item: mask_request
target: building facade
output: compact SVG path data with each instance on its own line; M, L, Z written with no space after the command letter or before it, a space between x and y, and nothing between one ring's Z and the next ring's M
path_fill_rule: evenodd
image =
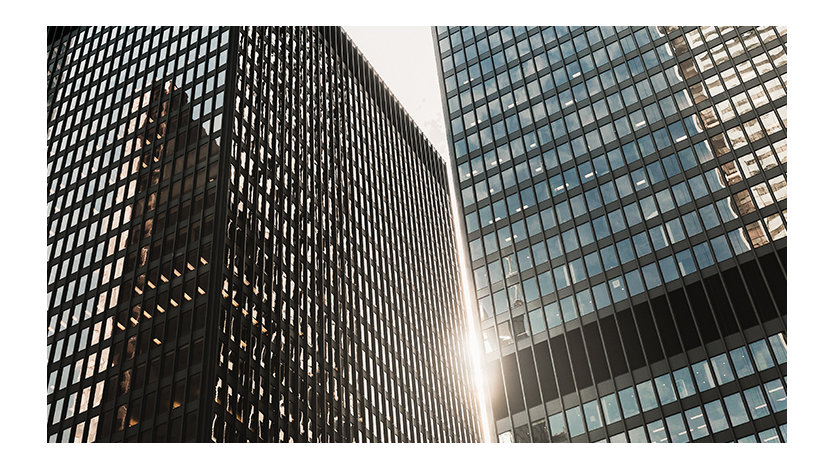
M433 34L462 214L481 322L493 437L502 442L786 442L786 210L786 28L777 27L436 27Z
M49 28L48 39L48 239L48 413L47 434L49 442L248 441L291 442L461 442L481 439L470 368L445 164L340 28Z

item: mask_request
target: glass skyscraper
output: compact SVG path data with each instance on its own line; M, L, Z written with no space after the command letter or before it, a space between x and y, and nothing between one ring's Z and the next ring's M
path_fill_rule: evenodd
M47 74L48 307L47 434L49 442L235 441L333 442L372 441L463 442L481 439L471 374L445 164L344 32L338 28L155 28L93 27L89 28L49 28Z
M500 442L786 442L786 412L786 162L786 28L778 27L436 27L434 38L452 156L480 318L490 401L490 430Z

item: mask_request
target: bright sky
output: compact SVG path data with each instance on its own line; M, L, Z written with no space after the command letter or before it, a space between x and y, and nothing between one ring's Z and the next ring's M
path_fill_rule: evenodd
M343 27L389 88L432 143L440 155L448 161L448 149L436 63L430 27L347 27Z

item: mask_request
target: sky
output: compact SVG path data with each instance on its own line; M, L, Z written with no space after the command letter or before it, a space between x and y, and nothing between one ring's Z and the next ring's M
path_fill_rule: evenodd
M345 26L345 30L389 88L428 138L442 157L448 162L449 153L444 122L438 76L430 27L367 27Z

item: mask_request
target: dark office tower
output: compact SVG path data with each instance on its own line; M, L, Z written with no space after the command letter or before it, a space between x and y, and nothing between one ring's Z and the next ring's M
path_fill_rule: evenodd
M473 387L465 345L466 332L444 163L343 31L334 28L95 28L49 28L48 41L48 438L50 442L167 441L475 441L480 439Z
M499 441L532 442L782 442L786 440L786 29L773 27L616 27L442 27L434 31L450 139L482 328L492 417L490 423Z

